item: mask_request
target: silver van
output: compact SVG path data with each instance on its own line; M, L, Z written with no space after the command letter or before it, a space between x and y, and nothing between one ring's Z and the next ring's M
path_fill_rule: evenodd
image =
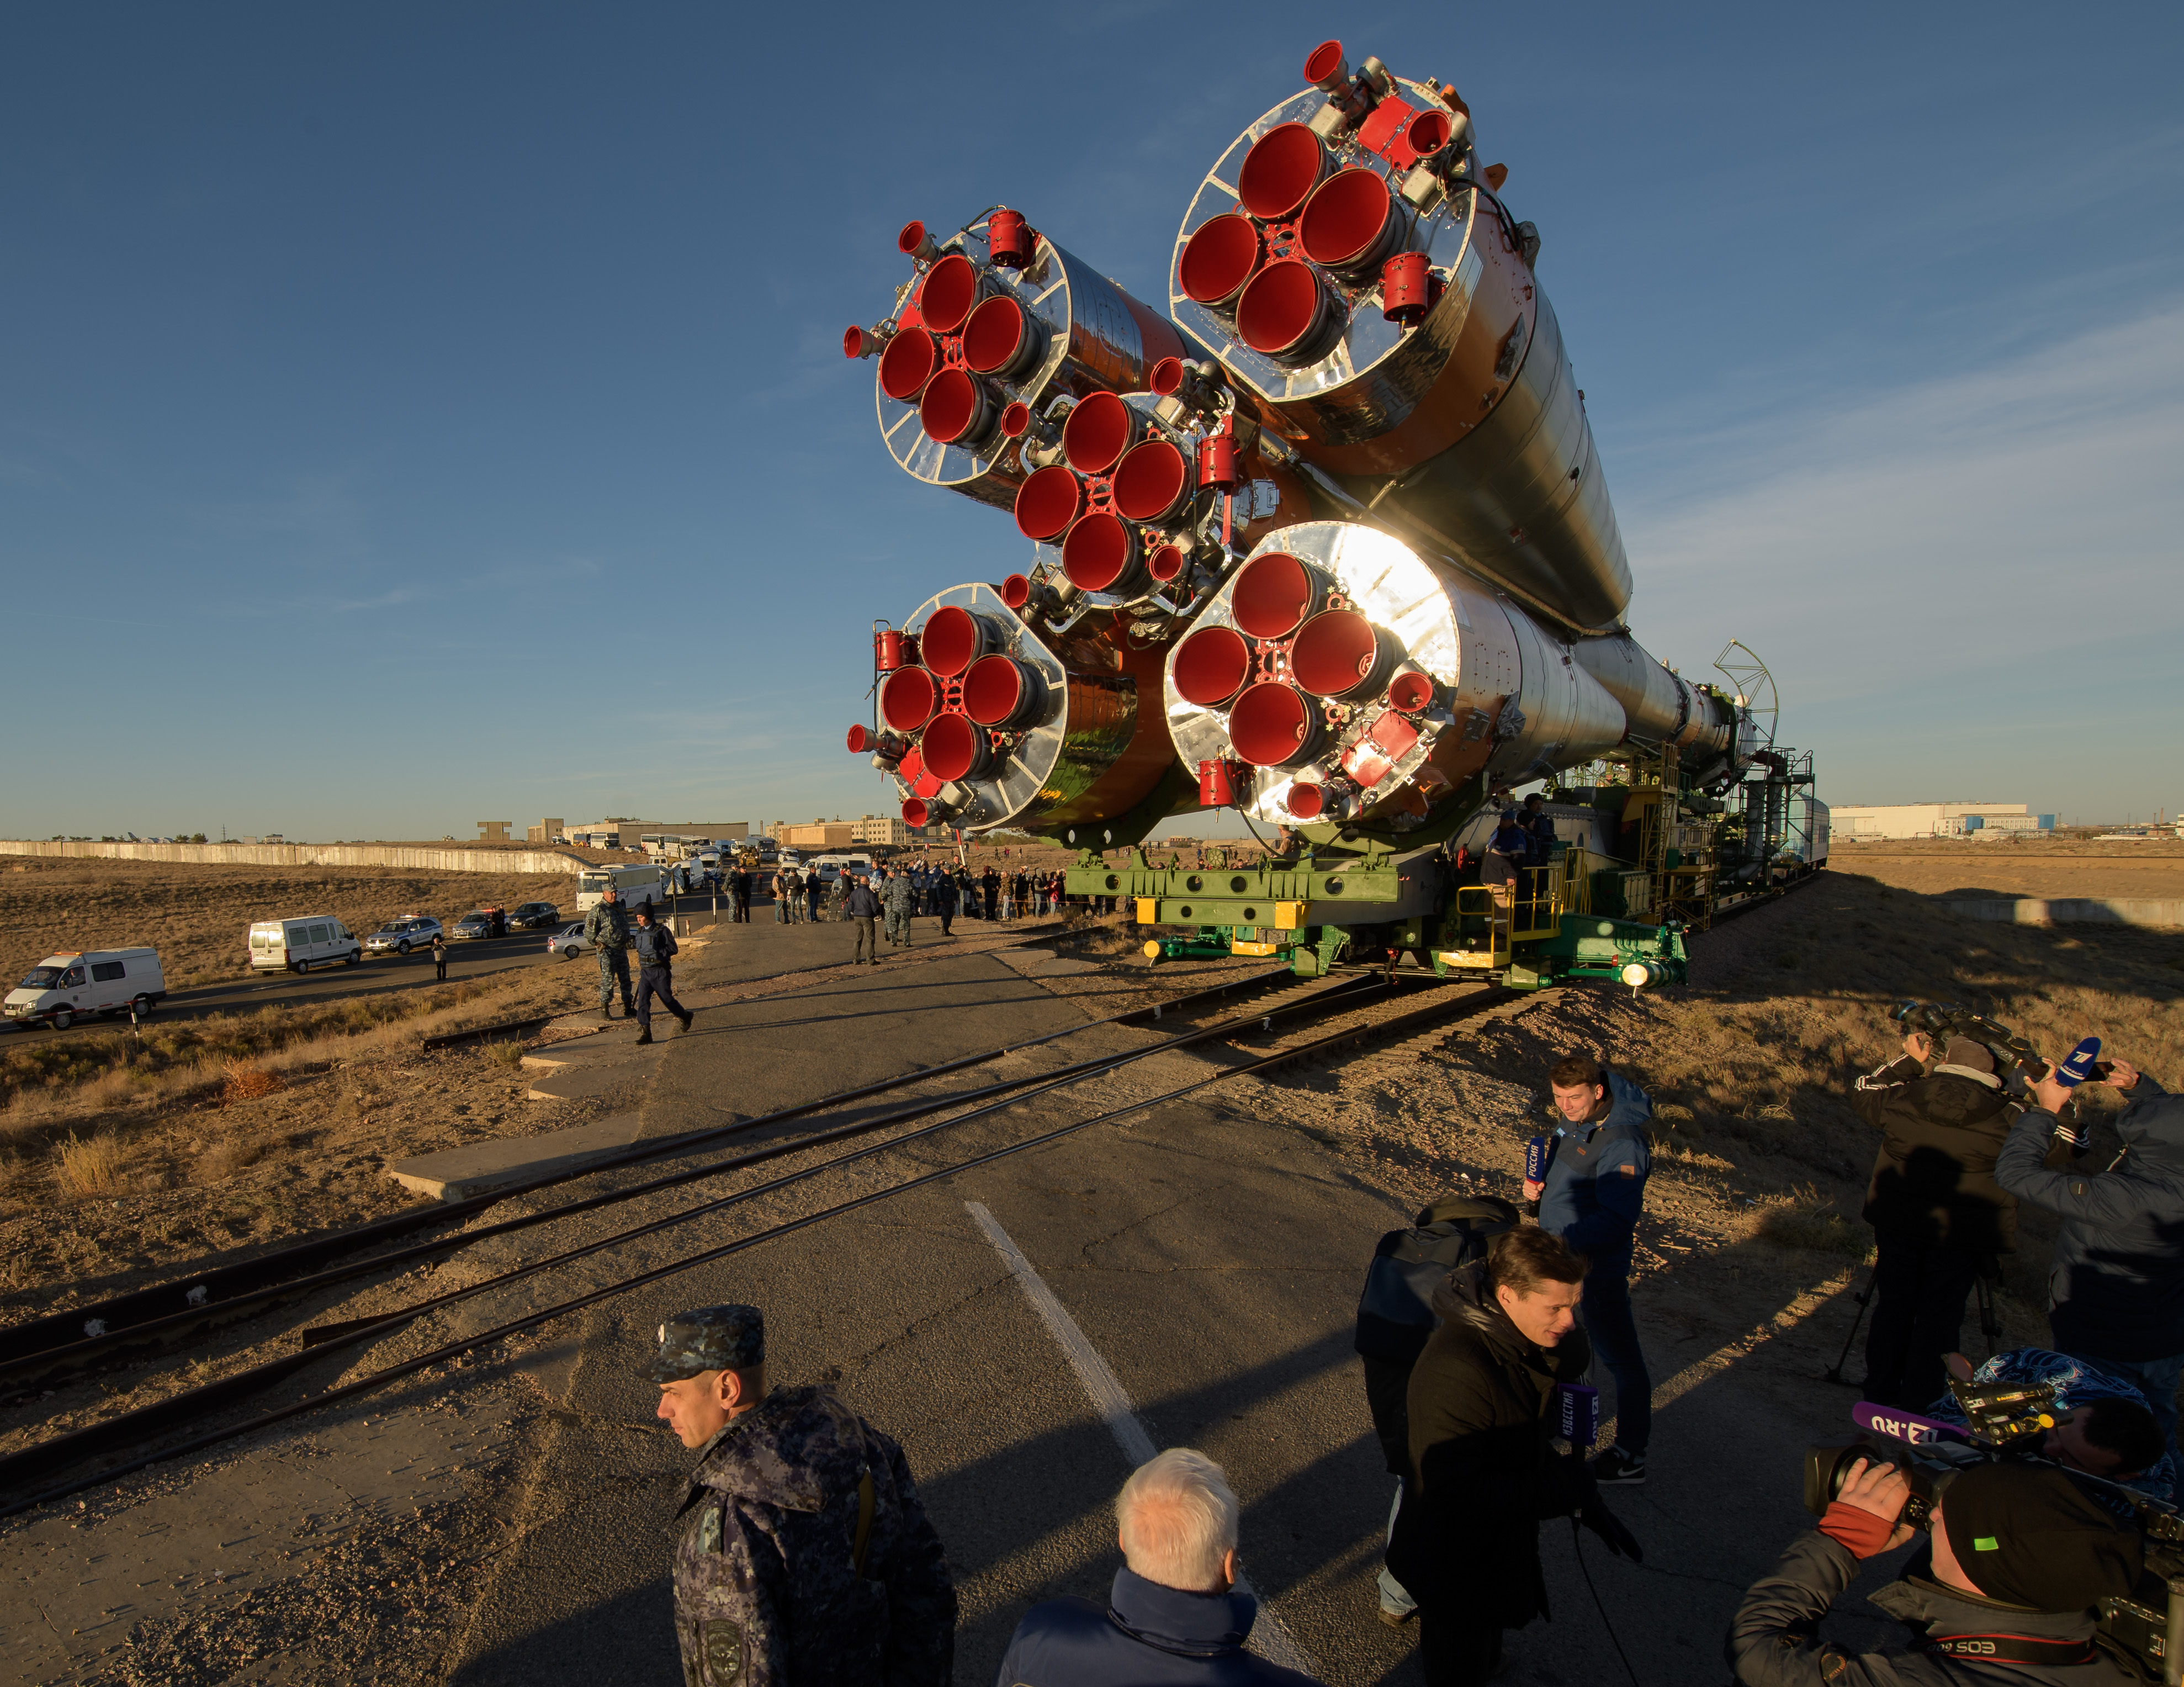
M5 1019L22 1030L39 1022L65 1031L76 1019L94 1014L110 1018L135 1008L140 1015L148 1015L165 994L163 972L156 951L148 947L99 952L70 952L49 955L4 998Z
M248 930L249 963L254 971L288 970L304 974L315 964L339 962L355 966L363 958L362 947L337 918L326 915L254 922Z

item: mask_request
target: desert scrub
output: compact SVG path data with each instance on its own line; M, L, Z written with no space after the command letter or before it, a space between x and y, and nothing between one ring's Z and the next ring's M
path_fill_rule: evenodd
M1754 1233L1780 1245L1810 1251L1844 1254L1860 1262L1866 1259L1873 1245L1873 1232L1861 1220L1844 1215L1832 1201L1808 1186L1793 1190L1787 1198L1769 1204L1759 1216Z
M113 1136L102 1134L82 1140L71 1132L55 1149L55 1179L65 1193L80 1198L114 1193L120 1187L121 1151Z

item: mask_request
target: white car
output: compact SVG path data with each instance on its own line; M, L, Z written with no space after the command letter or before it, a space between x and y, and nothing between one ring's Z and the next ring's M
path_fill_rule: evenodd
M577 922L567 926L548 940L547 949L549 954L565 960L571 960L587 952L589 947L584 934L584 925Z
M378 954L391 951L406 957L413 949L429 948L435 936L443 934L441 921L427 916L399 916L388 921L364 941L364 949Z

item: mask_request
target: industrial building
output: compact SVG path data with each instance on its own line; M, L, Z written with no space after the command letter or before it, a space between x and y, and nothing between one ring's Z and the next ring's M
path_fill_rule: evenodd
M566 828L567 842L577 847L639 849L653 843L689 844L717 841L740 841L749 836L749 822L664 822L632 818L609 819L578 824Z
M1932 802L1879 806L1832 805L1834 838L1846 842L1937 838L1994 839L2053 831L2056 816L2032 813L2025 804Z

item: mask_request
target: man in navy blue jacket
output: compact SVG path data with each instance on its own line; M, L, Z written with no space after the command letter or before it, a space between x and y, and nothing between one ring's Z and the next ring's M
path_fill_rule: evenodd
M1125 1567L1117 1572L1106 1606L1081 1597L1062 1597L1034 1606L1018 1626L1000 1667L995 1687L1322 1687L1312 1678L1256 1656L1244 1648L1258 1612L1256 1597L1235 1587L1239 1504L1219 1466L1193 1449L1171 1449L1140 1466L1126 1483L1116 1503Z
M1636 1225L1650 1170L1651 1101L1645 1092L1589 1056L1574 1055L1559 1061L1548 1074L1554 1104L1562 1119L1544 1182L1525 1181L1524 1198L1539 1202L1539 1223L1589 1261L1582 1301L1585 1323L1594 1352L1614 1378L1616 1444L1591 1461L1596 1477L1603 1485L1643 1483L1652 1414L1651 1381L1637 1336L1628 1288Z
M2176 1441L2178 1387L2184 1376L2184 1102L2126 1061L2115 1060L2106 1079L2127 1101L2114 1124L2124 1151L2105 1171L2051 1170L2044 1164L2072 1092L2050 1074L2033 1088L2037 1106L2019 1117L1994 1165L1994 1181L2005 1191L2061 1217L2049 1279L2051 1340L2056 1350L2124 1374L2139 1387L2154 1411L2166 1447Z

